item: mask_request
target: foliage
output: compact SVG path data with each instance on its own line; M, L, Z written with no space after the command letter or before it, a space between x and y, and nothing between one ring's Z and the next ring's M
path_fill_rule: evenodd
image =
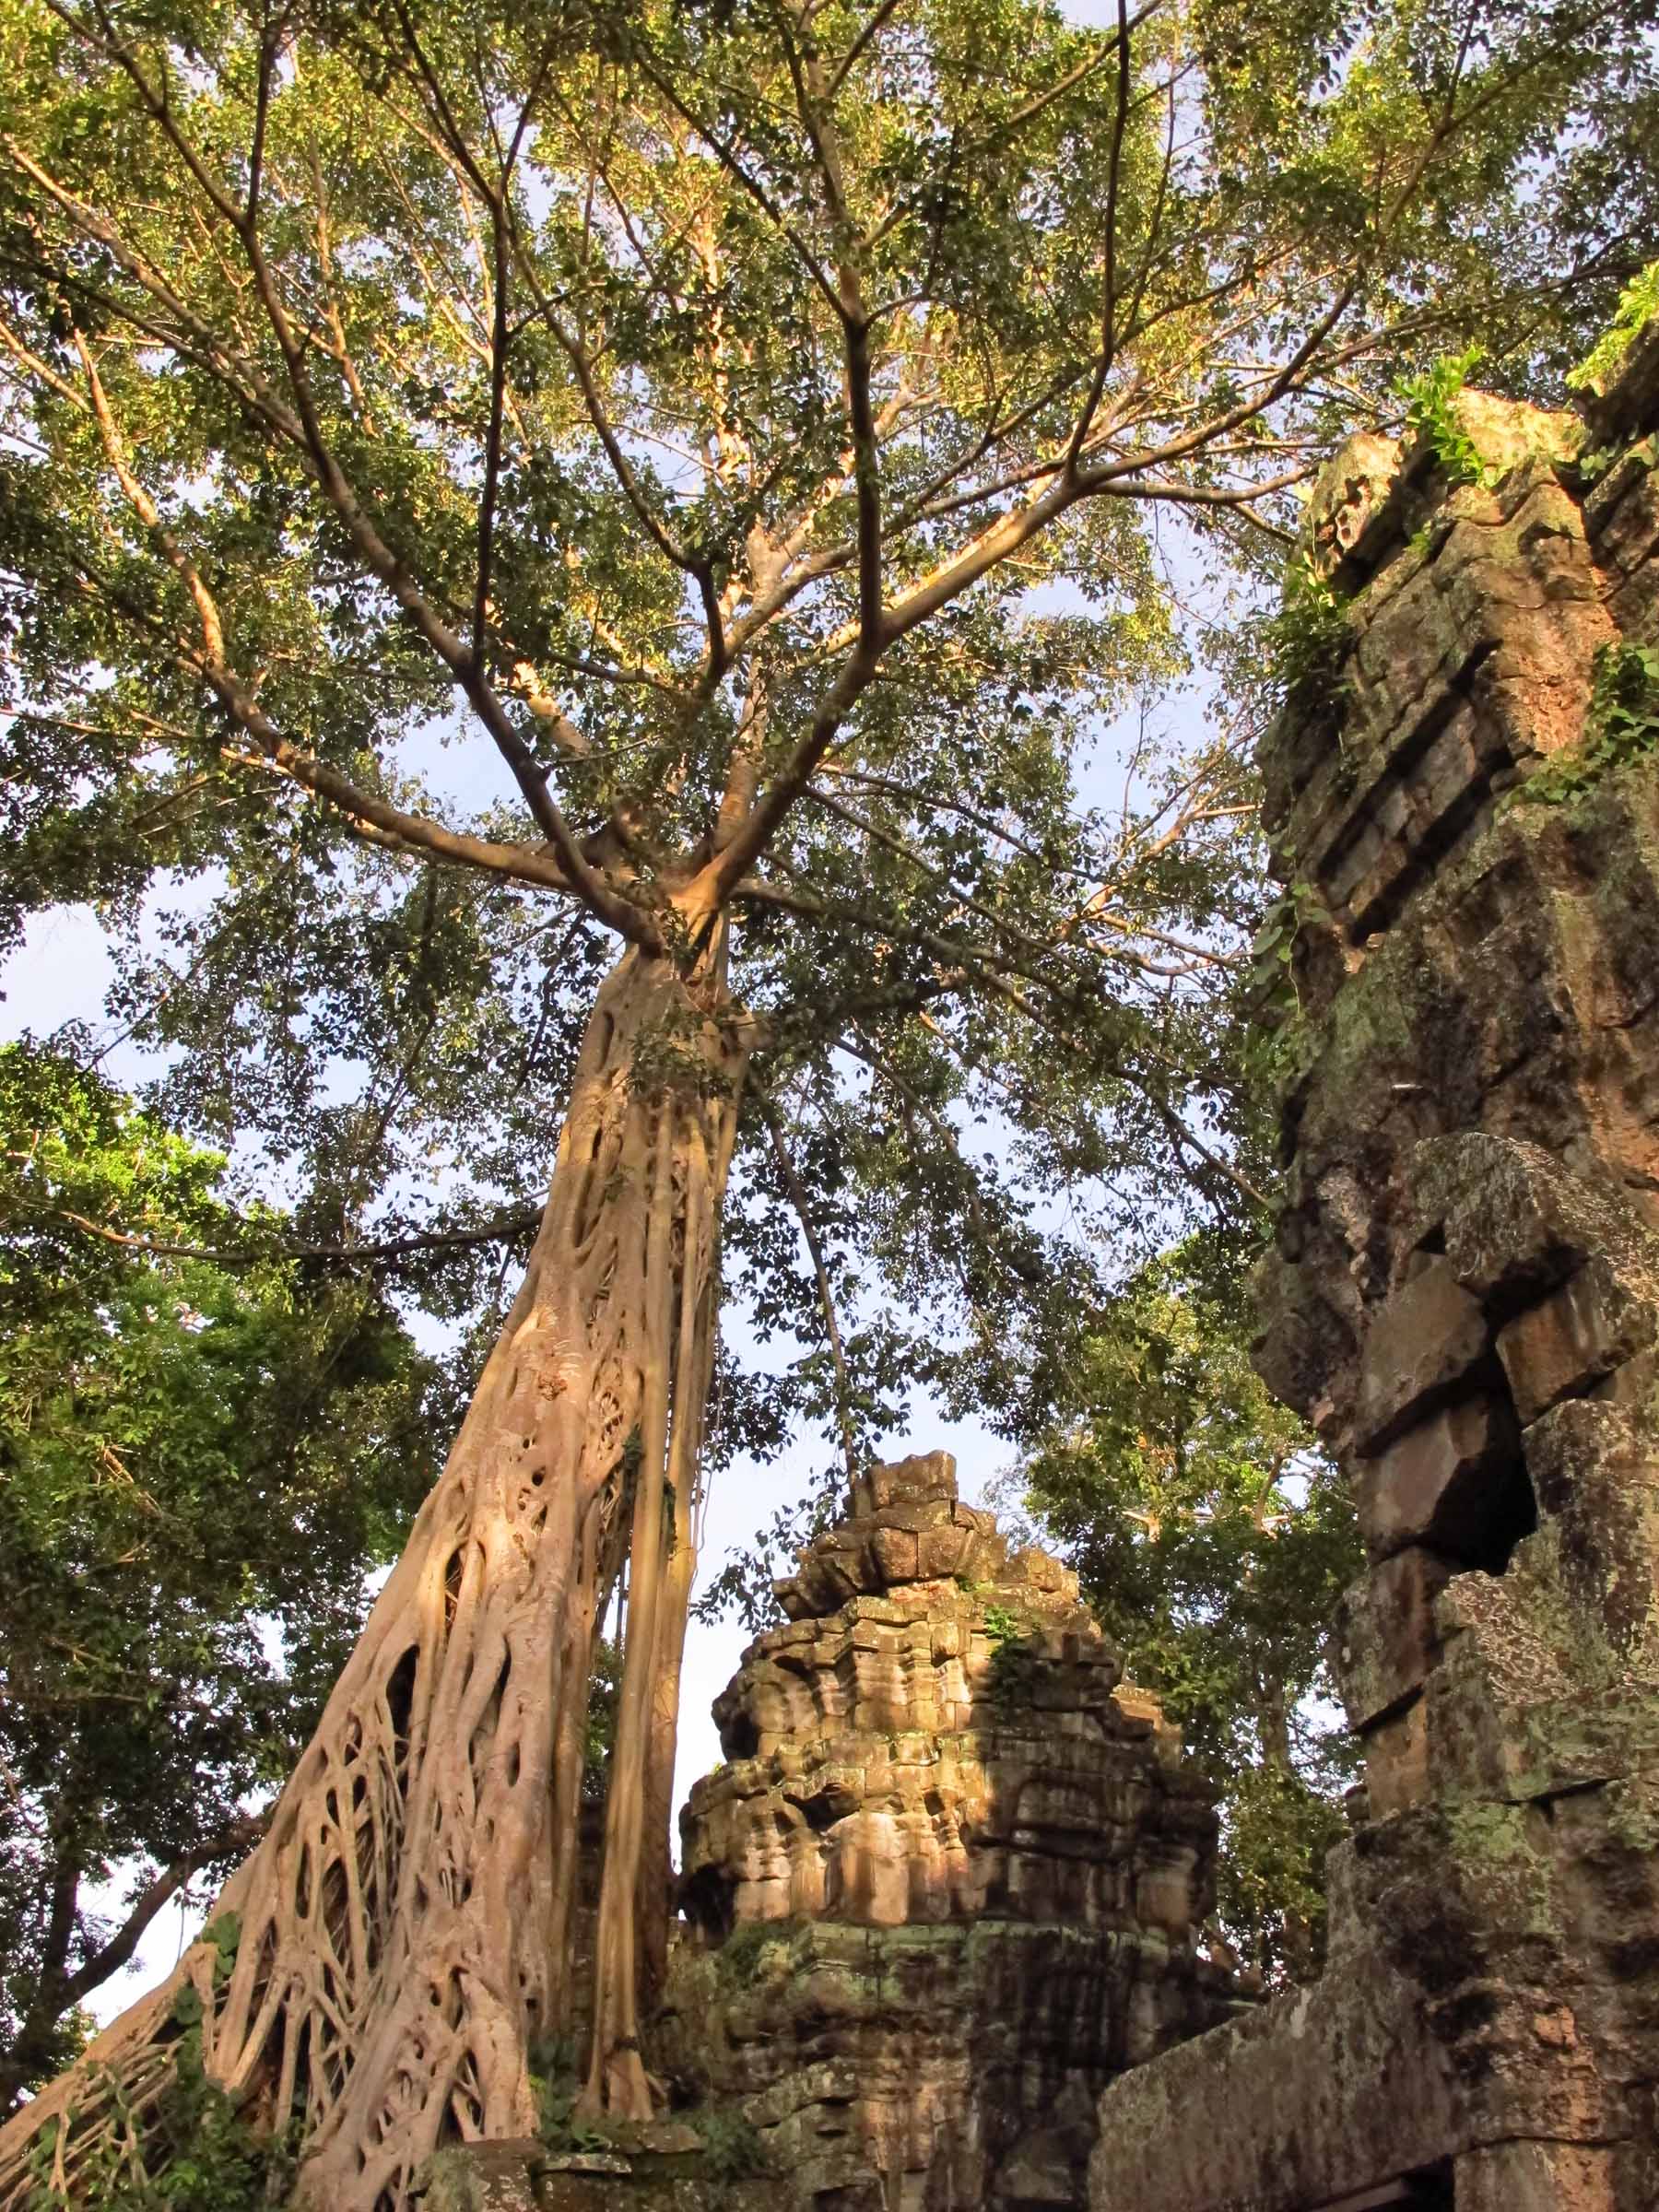
M295 2145L288 2136L276 2141L257 2134L241 2115L232 2099L203 2073L199 2025L188 2029L174 2046L175 2066L153 2119L146 2115L143 2127L113 2080L109 2136L78 2185L84 2194L74 2201L95 2204L100 2212L261 2212L286 2200L295 2173ZM52 2181L56 2124L44 2130L31 2149L29 2212L66 2212L72 2201Z
M1617 380L1639 335L1659 312L1659 260L1653 260L1633 276L1621 293L1614 316L1587 355L1567 373L1568 387L1601 396L1606 393Z
M621 1679L621 1650L616 1641L597 1639L588 1692L588 1711L582 1777L582 1794L589 1802L600 1801L605 1795L607 1760L614 1744L618 1704Z
M1157 1690L1223 1789L1219 1917L1231 1940L1269 1975L1306 1976L1321 1956L1323 1859L1340 1829L1338 1800L1356 1765L1350 1747L1333 1733L1323 1641L1335 1598L1360 1566L1350 1507L1335 1474L1298 1420L1273 1402L1247 1362L1248 1330L1235 1250L1201 1237L1146 1268L1092 1324L1071 1392L1049 1437L1022 1468L1028 1503L1078 1572L1085 1593L1135 1680Z
M1486 348L1477 343L1455 357L1443 357L1399 387L1407 433L1427 443L1449 484L1490 487L1499 472L1485 461L1454 404L1476 369L1486 358Z
M764 2145L754 2125L739 2112L718 2107L691 2112L688 2123L702 2140L705 2169L714 2181L727 2183L750 2178L768 2171L771 2163Z
M1340 695L1340 668L1353 640L1347 616L1347 601L1336 592L1308 549L1294 553L1285 564L1279 609L1265 623L1262 633L1267 655L1270 685L1280 701L1311 712L1321 712L1334 705Z
M919 1384L1024 1438L1039 1432L1112 1275L1197 1219L1260 1211L1256 1106L1225 1052L1257 869L1241 726L1142 743L1153 700L1189 667L1165 562L1174 537L1209 571L1284 543L1317 455L1427 350L1483 332L1526 383L1598 313L1647 190L1641 162L1592 195L1579 152L1637 131L1654 71L1639 0L1479 0L1455 23L1433 0L1324 0L1264 16L1234 0L1160 0L1101 32L1035 0L816 6L312 0L277 15L238 0L0 0L0 926L67 900L100 901L119 960L111 1016L163 1066L148 1102L159 1125L228 1144L292 1199L293 1244L387 1252L400 1294L482 1345L502 1314L600 974L623 948L679 966L702 944L757 1047L722 1256L722 1288L780 1379L723 1362L711 1460L814 1426L855 1462ZM377 1297L383 1277L359 1259L330 1278L331 1297ZM684 1074L683 1039L650 1050L653 1076ZM164 1308L187 1378L195 1338Z
M999 1604L993 1604L985 1608L982 1619L984 1633L993 1646L999 1646L1024 1632L1025 1625L1012 1609Z
M394 1553L430 1471L429 1371L374 1289L266 1255L269 1218L249 1229L218 1194L223 1161L180 1138L64 1057L16 1045L0 1050L0 1531L9 1582L0 1640L0 1747L10 1783L0 1814L0 2011L9 2096L59 2066L77 2002L125 1962L124 1946L189 1874L223 1867L248 1845L247 1797L270 1792L302 1743L362 1613L364 1571ZM111 1923L85 1893L120 1870L130 1879L129 1906ZM97 1234L113 1220L157 1250ZM224 1240L231 1265L194 1253Z
M567 2071L532 2077L537 2099L537 2136L547 2148L562 2152L608 2151L615 2147L613 2133L602 2123L587 2119L578 2109L582 2085L572 2064Z
M1253 1005L1265 1011L1281 1012L1295 1002L1293 962L1299 931L1312 919L1329 919L1313 886L1299 879L1268 904L1250 947L1253 963L1250 979Z
M1583 740L1578 746L1550 758L1514 790L1513 801L1554 805L1568 804L1592 792L1606 774L1659 751L1659 649L1627 641L1603 646L1597 653Z

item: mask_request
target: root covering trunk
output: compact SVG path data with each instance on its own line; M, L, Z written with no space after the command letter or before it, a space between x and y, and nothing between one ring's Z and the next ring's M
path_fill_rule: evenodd
M21 2212L46 2124L61 2123L50 2164L71 2204L78 2171L100 2139L143 2124L170 2077L172 2047L199 1994L204 2064L263 2125L300 2118L307 2135L300 2202L317 2212L401 2212L413 2173L442 2141L534 2133L528 2051L567 2018L566 1967L592 1644L602 1594L626 1549L629 1563L628 1625L599 1924L590 2100L637 2112L647 2099L637 2043L639 1975L659 1945L650 1913L641 1959L641 1886L661 1881L661 1850L646 1825L665 1820L664 1684L677 1684L690 1576L691 1511L716 1322L715 1248L743 1070L743 1046L724 1006L718 952L688 983L667 960L629 949L602 986L583 1043L545 1213L524 1282L451 1454L258 1849L227 1885L217 1908L221 1942L194 1945L173 1977L103 2034L82 2063L0 2131L0 2212ZM225 1971L227 1913L240 1924L232 1964Z

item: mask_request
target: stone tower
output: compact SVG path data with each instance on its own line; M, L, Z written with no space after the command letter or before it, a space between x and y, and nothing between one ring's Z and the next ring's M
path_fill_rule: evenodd
M1367 1769L1353 1834L1331 1861L1331 1958L1323 1982L1158 2059L1107 2090L1092 2171L1092 2212L1347 2212L1398 2205L1481 2212L1652 2212L1659 2194L1659 330L1650 330L1587 423L1465 394L1453 440L1353 441L1325 471L1310 513L1312 557L1345 606L1341 664L1291 701L1262 748L1266 814L1281 879L1299 887L1291 1079L1282 1115L1288 1197L1259 1287L1264 1376L1314 1422L1350 1477L1371 1563L1335 1622L1333 1658Z
M789 1622L759 1637L714 1709L728 1762L696 1785L683 1817L683 1908L700 1934L680 1956L665 2048L704 2092L742 2101L795 2204L905 2211L1063 2206L1081 2202L1095 2096L1106 2079L1231 2011L1229 1977L1200 1950L1198 1925L1209 1907L1217 1831L1210 1794L1152 1700L1129 1688L1065 1568L1040 1551L1010 1553L991 1515L960 1503L948 1454L870 1468L845 1521L814 1544L779 1591Z

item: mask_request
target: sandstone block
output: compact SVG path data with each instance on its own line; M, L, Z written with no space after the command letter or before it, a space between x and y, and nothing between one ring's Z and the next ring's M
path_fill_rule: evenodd
M1302 526L1312 558L1322 576L1343 576L1346 588L1374 568L1395 532L1390 527L1389 502L1398 471L1400 452L1397 441L1362 430L1349 437L1322 469L1310 498Z
M1528 1424L1564 1397L1582 1394L1613 1370L1653 1340L1657 1315L1648 1300L1636 1296L1606 1254L1597 1253L1557 1291L1511 1322L1498 1335L1498 1347L1522 1423Z
M1594 1252L1627 1248L1637 1227L1624 1204L1571 1174L1542 1146L1474 1129L1417 1146L1411 1165L1419 1234L1437 1228L1443 1238L1446 1260L1457 1282L1485 1304L1507 1311L1554 1288L1577 1270Z
M1521 1441L1507 1406L1485 1394L1440 1409L1410 1429L1375 1460L1361 1465L1356 1478L1356 1499L1361 1527L1373 1556L1383 1559L1412 1545L1425 1545L1453 1559L1475 1562L1487 1547L1488 1509L1501 1469L1518 1455Z
M538 2212L543 2201L537 2186L548 2156L543 2145L534 2137L474 2144L437 2154L422 2171L413 2193L423 2212ZM629 2171L625 2160L615 2161L623 2173Z
M1654 1592L1659 1589L1659 1437L1646 1422L1606 1400L1578 1399L1563 1401L1540 1418L1527 1434L1528 1456L1540 1504L1559 1524L1565 1586L1616 1646L1628 1653L1646 1651L1651 1667L1655 1631Z
M1430 1793L1426 1700L1418 1696L1402 1711L1376 1724L1365 1735L1365 1794L1371 1818L1377 1820L1427 1800Z
M976 1532L951 1524L922 1531L918 1538L918 1579L948 1580L967 1571L976 1547Z
M787 1618L792 1622L807 1620L815 1617L811 1599L797 1575L774 1579L772 1585L773 1594Z
M869 1541L870 1553L877 1571L884 1583L889 1584L916 1580L918 1573L918 1553L916 1534L877 1525L872 1532Z
M1604 2146L1518 2140L1469 2150L1455 2160L1456 2212L1616 2212L1615 2152Z
M1012 2192L1039 2190L1040 2158L1011 2160L1006 2186L993 2175L1013 2145L1049 2126L1069 2084L1083 2112L1129 2050L1145 2056L1224 2016L1233 2001L1228 1976L1200 1960L1193 1934L1213 1898L1216 1825L1209 1785L1182 1764L1178 1737L1148 1693L1114 1688L1121 1666L1060 1563L1031 1550L1012 1560L991 1515L937 1496L868 1506L807 1550L795 1588L821 1615L757 1639L716 1707L727 1748L761 1749L696 1783L682 1819L682 1908L708 1947L688 1947L724 1996L711 2007L705 1992L685 2020L698 2077L744 2097L800 2210L1015 2212ZM913 1545L920 1576L891 1595L836 1597L827 1562L858 1560L885 1574ZM1018 1665L998 1667L985 1630L992 1606L1018 1621ZM811 2086L828 2062L852 2084L831 2111ZM1068 2204L1078 2204L1088 2130L1072 2150ZM752 1933L770 1924L778 1971L759 1965Z
M1362 1350L1357 1434L1362 1451L1375 1452L1463 1386L1488 1351L1488 1328L1479 1302L1457 1282L1446 1259L1438 1256L1394 1292L1372 1323Z
M910 1456L896 1463L871 1465L865 1477L870 1504L854 1509L863 1511L937 1499L955 1500L957 1492L956 1465L952 1454L943 1451Z
M1350 1725L1363 1731L1394 1711L1419 1688L1440 1655L1441 1644L1433 1616L1433 1601L1455 1571L1453 1562L1419 1545L1394 1555L1349 1587L1338 1604L1330 1643L1331 1665Z

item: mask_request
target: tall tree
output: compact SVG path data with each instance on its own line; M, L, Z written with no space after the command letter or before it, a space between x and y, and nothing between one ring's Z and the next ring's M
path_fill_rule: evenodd
M434 1375L372 1285L299 1262L276 1249L280 1219L242 1220L216 1192L223 1159L180 1140L63 1058L14 1046L0 1050L0 1539L8 1585L0 1641L0 2109L51 2077L86 2038L78 2009L128 1962L153 1920L194 1875L229 1871L264 1828L258 1810L303 1746L364 1616L367 1571L394 1556L430 1478ZM128 1892L112 1914L93 1894L119 1878Z
M1089 32L1030 0L724 0L722 5L296 0L6 0L0 15L0 340L10 364L3 535L21 785L12 894L131 897L160 863L219 887L161 1026L218 1022L182 1085L282 1145L290 1105L340 1148L328 1201L350 1230L389 1129L439 1117L428 1048L444 1031L447 1100L503 1003L439 988L466 972L497 983L513 928L541 946L563 1124L527 1268L444 1471L253 1856L227 1887L241 1948L187 1956L210 2071L273 2124L309 2122L302 2198L338 2212L395 2207L435 2144L531 2124L527 2045L560 2023L591 1651L603 1606L625 1570L628 1599L596 1952L590 2104L643 2111L638 1993L666 1910L657 1879L714 1341L723 1203L745 1105L773 1153L772 1188L813 1218L794 1150L803 1123L872 1195L868 1249L900 1278L931 1274L896 1162L925 1129L935 1193L962 1197L945 1248L988 1366L1048 1254L1006 1186L988 1194L941 1100L994 1091L1034 1171L1054 1179L1175 1161L1236 1194L1221 1089L1194 989L1234 888L1181 845L1242 802L1226 753L1165 787L1150 827L1083 805L1075 772L1099 720L1170 653L1155 516L1282 541L1312 458L1410 352L1475 321L1535 361L1574 306L1555 258L1551 151L1595 127L1609 72L1641 68L1640 8L1319 0L1262 21L1230 0L1153 0ZM176 1992L164 1991L103 2039L100 2073L47 2090L0 2142L0 2204L18 2204L29 2142L53 2122L60 2179L165 2074ZM306 1070L371 1037L374 1095L344 1111ZM842 1369L830 1258L814 1269L830 1370ZM531 1054L488 1083L521 1129ZM462 799L445 802L437 741L465 745ZM879 1098L891 1147L850 1127ZM851 1450L855 1393L833 1374Z

